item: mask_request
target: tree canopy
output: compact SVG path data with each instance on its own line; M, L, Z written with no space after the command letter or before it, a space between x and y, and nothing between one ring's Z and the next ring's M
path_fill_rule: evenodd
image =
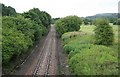
M10 6L5 6L4 4L0 4L1 7L2 5L2 15L5 16L11 16L16 15L16 10Z
M67 32L74 31L78 31L80 28L81 23L82 25L82 20L77 16L68 16L64 18L62 18L56 21L55 25L56 29L60 36L64 33Z

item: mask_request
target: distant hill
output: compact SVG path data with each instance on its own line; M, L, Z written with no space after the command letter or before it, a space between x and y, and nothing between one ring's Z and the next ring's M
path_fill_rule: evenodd
M118 13L101 13L103 14L98 14L91 16L84 17L91 20L93 20L97 18L107 18L107 19L111 21L109 22L112 22L118 18Z
M118 13L103 13L101 14L97 14L93 16L87 16L86 18L94 19L97 18L118 18Z

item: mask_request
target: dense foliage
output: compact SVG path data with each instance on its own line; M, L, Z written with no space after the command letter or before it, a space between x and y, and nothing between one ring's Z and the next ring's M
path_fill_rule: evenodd
M34 9L30 9L29 11L22 14L25 18L29 18L33 21L34 25L35 30L36 28L35 34L35 38L36 36L35 40L39 39L39 36L44 35L46 33L46 29L50 26L51 22L51 17L47 12L43 11L41 11L37 8L32 8ZM41 33L42 30L43 33Z
M2 21L3 25L2 27L3 31L3 43L2 41L3 47L3 52L2 50L3 54L3 64L7 62L9 62L10 59L15 55L16 55L16 57L20 54L24 52L27 48L33 44L32 40L34 37L34 31L32 23L29 19L24 19L24 18L20 16L18 17L3 17Z
M29 18L39 24L43 23L41 24L44 25L44 26L47 27L51 24L51 17L47 12L43 11L41 11L37 8L32 8L34 9L30 9L29 11L22 14L25 18Z
M80 31L82 32L69 32L62 35L62 39L64 44L64 52L66 52L68 54L69 58L68 62L69 66L69 68L72 74L79 75L117 75L118 73L118 68L117 70L118 64L118 58L116 57L118 57L117 53L118 55L117 48L114 46L113 48L100 45L95 45L94 42L95 38L93 37L94 35L93 33L88 31L83 32L83 30ZM113 49L116 48L116 50Z
M81 52L77 54L71 58L70 57L69 64L71 68L71 70L74 74L81 75L117 75L118 73L117 74L118 70L116 69L117 65L117 58L116 56L110 48L103 46L99 46L95 45L93 46L83 50L78 50L81 51ZM87 48L87 45L86 46Z
M83 21L85 25L92 25L93 24L93 20L85 18L84 17Z
M5 70L11 68L12 68L10 64L11 64L11 62L21 56L21 54L24 54L28 52L29 48L33 46L34 43L46 33L46 31L50 25L51 23L51 16L46 12L41 11L37 8L34 8L30 10L27 12L20 14L15 14L16 13L14 8L5 6L4 4L3 6L3 10L2 25L3 25L2 28L2 51L3 55L2 53L3 65ZM6 11L6 9L8 10L9 8L9 11ZM7 73L9 72L7 71L6 71ZM13 12L14 9L14 13Z
M54 24L55 24L56 21L60 19L61 18L52 18L51 23Z
M75 16L67 16L67 17L59 19L60 20L56 21L55 25L56 29L60 36L64 33L67 32L74 31L78 31L80 28L81 23L82 25L82 21L79 17Z
M112 45L112 44L114 40L114 36L112 27L110 26L108 21L105 19L97 19L95 23L96 27L94 31L95 31L95 43L101 45Z
M2 5L2 15L5 16L11 16L16 15L16 13L15 9L10 6L5 6L4 4L0 4L1 7Z

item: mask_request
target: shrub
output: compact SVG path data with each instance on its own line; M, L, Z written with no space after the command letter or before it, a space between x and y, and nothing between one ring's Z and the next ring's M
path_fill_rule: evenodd
M99 19L97 20L96 21L96 28L94 29L95 35L95 43L101 45L112 45L112 44L114 40L114 36L112 27L109 25L107 24L109 24L107 20L103 19Z
M104 46L100 46L96 45L90 48L91 49L86 49L83 51L73 56L69 61L69 63L70 69L73 74L82 75L116 75L118 74L118 70L117 68L118 66L117 61L117 57L115 53L114 55L110 48Z
M76 45L74 44L76 47L74 47L74 50L73 48L69 54L69 58L71 58L75 55L82 52L86 49L89 49L95 45L91 44L84 44L76 43Z

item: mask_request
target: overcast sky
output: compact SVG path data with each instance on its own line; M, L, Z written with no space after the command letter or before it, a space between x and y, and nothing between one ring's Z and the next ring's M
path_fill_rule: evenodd
M16 9L16 10L18 13L22 13L27 11L33 8L38 8L42 11L45 11L49 13L53 18L60 17L64 17L70 15L76 15L80 17L82 17L94 15L98 13L117 13L118 11L118 3L120 0L4 0L0 1L0 3L2 3L6 5L7 6L11 6Z

